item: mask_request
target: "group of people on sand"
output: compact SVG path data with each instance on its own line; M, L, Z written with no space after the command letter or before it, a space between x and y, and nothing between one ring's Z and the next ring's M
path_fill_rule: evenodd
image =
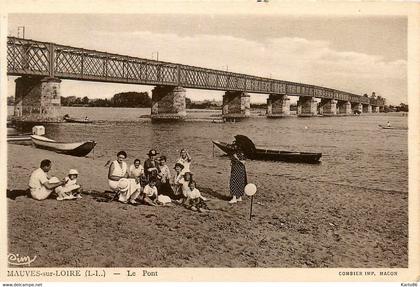
M151 149L147 154L147 158L142 166L140 159L135 159L129 167L126 162L127 154L124 150L117 153L117 158L109 164L108 177L108 183L119 202L136 205L142 203L153 206L164 205L174 202L194 211L204 212L208 209L206 203L209 199L203 196L198 189L191 170L192 158L186 149L180 150L180 155L173 168L174 172L168 167L166 155L158 157L159 153L155 149ZM75 169L70 169L67 175L62 181L55 177L48 178L48 173L52 165L50 160L46 159L41 162L40 167L32 173L29 181L30 193L33 199L43 200L49 197L55 189L58 200L80 199L82 190L77 181L79 172ZM230 191L232 198L229 203L241 202L247 180L244 158L238 148L234 153L230 155L231 161Z
M126 162L127 154L124 150L117 153L117 159L112 162L109 167L108 176L109 187L115 192L120 202L136 205L141 202L153 206L160 205L164 205L172 202L181 203L191 210L202 212L207 209L205 202L209 199L203 197L197 187L190 168L192 160L187 150L182 149L179 158L173 168L176 172L171 174L171 170L167 164L167 156L162 156L158 157L158 153L155 149L151 149L147 154L148 158L144 162L142 167L140 159L135 159L132 165L128 166Z

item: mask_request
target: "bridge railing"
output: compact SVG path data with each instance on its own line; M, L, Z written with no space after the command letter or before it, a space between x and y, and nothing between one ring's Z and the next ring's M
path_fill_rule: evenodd
M368 104L370 100L364 97L346 92L318 86L272 79L225 71L192 66L140 58L50 43L12 37L8 37L8 45L7 66L9 75L28 75L56 77L66 79L155 85L164 85L181 86L185 88L207 89L229 91L240 91L267 94L287 94L293 96L306 96L364 103Z

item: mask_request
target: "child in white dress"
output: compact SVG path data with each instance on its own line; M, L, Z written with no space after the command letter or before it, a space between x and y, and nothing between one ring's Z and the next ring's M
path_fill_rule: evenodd
M64 180L66 183L62 186L56 187L56 191L58 195L57 200L61 201L62 200L81 199L82 197L80 193L81 193L81 187L78 183L77 185L78 171L75 169L70 169L68 175L69 176L66 176Z

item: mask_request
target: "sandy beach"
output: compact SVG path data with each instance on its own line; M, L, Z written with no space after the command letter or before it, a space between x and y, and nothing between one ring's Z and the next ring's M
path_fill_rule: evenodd
M203 214L191 211L177 205L165 207L137 206L126 205L116 202L100 202L100 195L108 189L105 159L80 158L63 155L22 145L8 144L8 182L9 196L26 189L31 172L38 167L41 160L47 158L54 163L49 175L62 178L70 168L77 168L80 174L79 180L85 191L93 192L77 201L59 201L52 199L39 201L23 196L8 199L8 252L38 257L31 267L137 267L142 266L165 267L407 267L408 263L408 194L402 192L374 191L367 189L282 177L278 179L280 193L275 193L273 187L263 183L258 186L258 193L254 199L253 218L249 220L250 199L232 206L220 199L229 194L227 190L213 190L212 186L197 184L203 194L212 199L209 203L210 212Z

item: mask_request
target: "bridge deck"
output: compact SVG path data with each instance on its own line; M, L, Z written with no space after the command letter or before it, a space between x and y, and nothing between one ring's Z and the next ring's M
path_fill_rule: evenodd
M241 91L253 93L272 94L287 94L291 96L307 96L331 99L381 106L385 103L379 99L372 99L342 91L318 86L266 78L224 71L153 60L67 46L51 43L12 37L8 37L8 46L7 63L8 75L22 76L27 75L57 77L63 79L151 85L162 85L181 86L185 88L231 91Z

